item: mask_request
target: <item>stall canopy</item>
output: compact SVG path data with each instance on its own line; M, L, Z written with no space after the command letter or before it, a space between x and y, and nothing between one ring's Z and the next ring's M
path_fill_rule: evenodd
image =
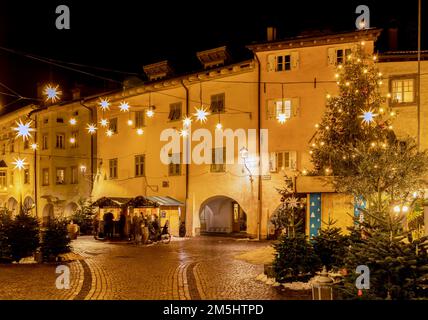
M167 196L166 197L162 196L150 196L146 198L156 203L160 206L184 206L184 203L181 202L171 197Z
M134 208L149 208L158 207L159 205L155 202L151 200L147 197L147 198L142 196L138 196L134 198L127 204L127 205Z
M119 207L123 207L127 206L130 201L134 199L132 198L112 197L103 197L92 203L92 206L97 207L104 208L102 207L112 208Z

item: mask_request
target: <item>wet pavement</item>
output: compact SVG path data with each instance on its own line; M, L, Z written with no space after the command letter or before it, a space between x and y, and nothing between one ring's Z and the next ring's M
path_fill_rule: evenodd
M55 272L56 265L18 265L0 266L0 299L142 299L254 299L288 299L279 289L255 280L256 276L263 272L263 265L254 265L235 258L238 254L265 246L270 243L218 237L201 237L178 239L168 244L160 244L140 246L124 242L102 242L89 237L81 237L73 243L73 250L84 258L67 264L70 268L70 290L60 290L55 288L55 280L58 275Z

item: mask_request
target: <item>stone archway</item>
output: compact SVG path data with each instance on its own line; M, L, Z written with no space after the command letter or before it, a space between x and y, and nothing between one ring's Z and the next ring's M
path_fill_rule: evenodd
M7 206L8 211L12 212L12 215L15 215L19 213L19 208L18 201L13 197L12 197L8 199Z
M199 213L200 223L200 232L205 234L214 233L232 233L247 232L247 215L237 201L227 196L215 196L206 200L201 204Z
M64 217L71 217L76 210L78 209L78 205L74 202L69 202L64 208Z
M26 212L31 212L33 208L34 210L35 204L35 203L32 197L28 196L26 197L25 198L23 204L23 210Z

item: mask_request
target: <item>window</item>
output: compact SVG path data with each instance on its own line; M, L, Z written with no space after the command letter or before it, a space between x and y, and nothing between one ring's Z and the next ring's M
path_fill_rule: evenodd
M146 175L145 174L145 155L138 155L136 156L135 157L135 176L137 177Z
M110 130L114 133L116 134L118 131L118 123L117 118L111 118L109 121L109 130Z
M267 70L270 72L277 72L290 71L298 68L299 62L299 52L295 51L291 52L285 53L278 55L269 55L267 59L268 59Z
M77 184L78 182L78 168L76 166L72 166L74 167L71 167L71 176L70 183L73 184Z
M6 144L3 143L2 146L2 152L1 150L2 155L5 155L6 153Z
M169 176L176 176L181 175L181 155L180 153L177 153L173 154L169 154L170 160L171 158L171 162L168 166L168 172Z
M285 55L283 56L277 56L276 63L276 71L286 71L291 70L291 55Z
M267 110L266 108L267 115L267 119L277 120L279 115L285 115L285 120L288 120L299 115L300 113L300 99L297 97L293 98L277 99L267 101Z
M410 104L415 102L416 95L415 88L415 78L408 77L404 78L400 78L392 79L390 83L392 95L391 100L393 104Z
M144 127L145 118L144 117L144 111L136 111L135 114L135 126L136 128L140 128Z
M282 170L295 170L296 168L297 153L294 151L282 151L278 152L271 152L270 155L269 160L269 164L270 172L278 172Z
M11 139L9 147L9 151L10 153L14 153L14 148L15 144L13 139L12 141Z
M63 134L56 134L56 148L59 149L65 149L65 135Z
M13 185L14 185L14 173L12 170L10 173L10 184Z
M212 151L212 162L210 170L212 172L225 172L226 167L224 162L226 158L226 148L222 147L224 148L213 148Z
M27 138L24 142L24 147L23 145L24 149L25 150L29 149L29 141Z
M4 170L0 171L0 188L3 189L7 187L7 176L6 171L2 171Z
M29 169L25 169L24 172L24 184L30 184L30 173Z
M337 65L345 63L348 55L353 51L349 48L329 48L328 51L328 60L329 64L333 65Z
M42 171L42 185L45 186L49 185L49 168L43 168Z
M70 142L71 148L77 148L78 146L78 131L75 131L71 132L70 140ZM71 140L71 139L73 139L75 140Z
M219 93L221 94L216 94L211 96L211 112L216 113L225 111L225 94L223 93Z
M118 176L118 159L110 159L109 162L109 178L112 179L116 179Z
M48 124L49 123L49 119L50 118L46 117L43 119L43 124Z
M56 122L59 123L64 123L64 118L62 117L57 117Z
M49 146L48 135L49 134L44 134L42 137L42 150L47 150Z
M56 184L60 185L65 184L65 168L56 168Z
M182 103L180 102L176 103L174 103L170 104L170 107L169 120L173 121L176 120L180 120L181 118Z

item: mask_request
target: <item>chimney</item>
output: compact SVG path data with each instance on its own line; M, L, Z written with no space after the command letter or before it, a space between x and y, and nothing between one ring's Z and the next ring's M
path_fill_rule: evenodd
M273 41L277 40L277 28L272 26L268 26L270 27L267 27L267 41Z
M388 30L388 47L390 51L396 51L398 48L398 28L394 26L395 27L390 27Z
M75 87L71 90L72 92L72 99L75 100L79 100L81 97L81 92L80 88L76 87Z

